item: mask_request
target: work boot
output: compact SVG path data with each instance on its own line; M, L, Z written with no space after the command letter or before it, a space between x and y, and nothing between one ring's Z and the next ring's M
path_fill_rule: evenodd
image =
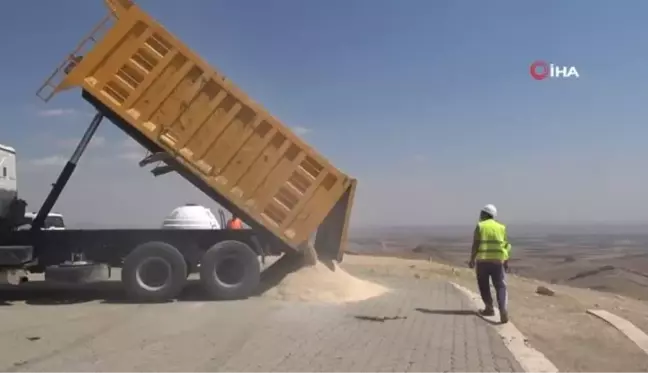
M485 307L487 308L478 311L481 316L494 316L495 314L494 309L491 307Z
M505 311L500 310L500 322L501 324L505 324L509 322L508 311L504 310Z

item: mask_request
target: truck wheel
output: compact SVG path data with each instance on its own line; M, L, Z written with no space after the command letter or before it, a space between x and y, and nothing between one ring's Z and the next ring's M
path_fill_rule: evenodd
M212 298L228 300L246 298L259 286L261 269L257 255L247 244L239 241L224 241L216 244L206 251L201 260L200 267L200 280L208 295Z
M183 289L187 281L187 267L184 257L175 247L163 242L149 242L138 246L125 258L122 270L122 282L129 297L137 301L158 302L169 300L178 296Z

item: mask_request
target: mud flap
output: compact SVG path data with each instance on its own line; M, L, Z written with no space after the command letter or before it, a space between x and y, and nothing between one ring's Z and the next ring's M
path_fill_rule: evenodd
M314 245L314 249L318 258L324 261L333 260L342 261L346 247L347 234L349 221L355 193L357 182L354 178L345 192L328 214L318 229L316 235Z

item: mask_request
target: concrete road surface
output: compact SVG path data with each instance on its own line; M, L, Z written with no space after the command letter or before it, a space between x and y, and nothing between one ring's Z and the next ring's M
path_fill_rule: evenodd
M123 302L116 284L103 284L90 290L61 290L46 293L42 288L19 291L0 291L2 298L11 300L0 307L0 370L5 371L503 371L521 371L520 367L492 328L483 320L473 314L467 301L451 285L441 282L383 278L378 280L396 290L389 294L363 302L341 305L278 301L259 297L233 302L209 302L192 299L193 290L189 288L184 300L163 304L130 304Z

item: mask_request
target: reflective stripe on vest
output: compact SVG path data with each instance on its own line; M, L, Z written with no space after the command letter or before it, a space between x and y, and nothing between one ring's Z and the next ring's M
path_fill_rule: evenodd
M480 221L478 225L479 229L480 243L477 253L477 260L504 260L508 259L508 255L506 237L506 227L502 224L492 219Z

